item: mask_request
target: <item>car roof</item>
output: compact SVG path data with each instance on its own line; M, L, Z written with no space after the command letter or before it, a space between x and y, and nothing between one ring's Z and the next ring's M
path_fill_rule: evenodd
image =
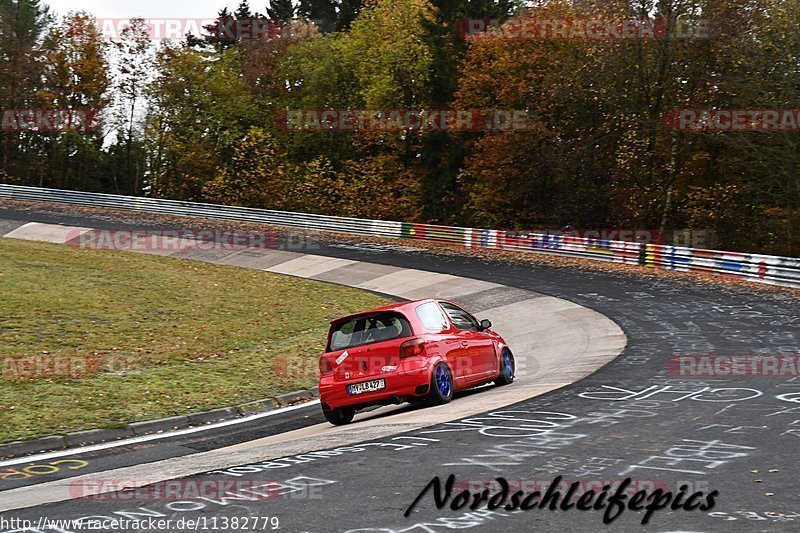
M429 298L427 299L423 299L411 301L398 302L355 313L353 314L340 317L331 321L331 323L337 323L345 320L349 320L358 317L382 312L397 311L401 312L406 311L410 311L418 306L419 304L434 301L446 301L441 299Z

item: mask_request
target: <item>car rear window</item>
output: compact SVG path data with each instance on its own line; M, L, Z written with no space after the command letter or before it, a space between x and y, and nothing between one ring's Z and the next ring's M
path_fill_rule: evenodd
M410 324L403 316L396 313L379 313L355 318L335 323L331 327L330 339L327 351L333 351L406 337L412 336Z

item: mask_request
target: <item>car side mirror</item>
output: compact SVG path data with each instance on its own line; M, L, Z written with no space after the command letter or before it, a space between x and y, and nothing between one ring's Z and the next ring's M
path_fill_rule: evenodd
M491 321L487 319L483 319L482 321L481 319L480 325L483 330L486 330L492 327L492 325Z

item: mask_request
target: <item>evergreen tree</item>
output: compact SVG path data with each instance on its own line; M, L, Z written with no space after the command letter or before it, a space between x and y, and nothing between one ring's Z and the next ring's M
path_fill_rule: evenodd
M34 107L36 98L36 84L41 72L41 64L35 61L37 43L42 35L46 26L52 19L48 12L48 8L38 0L0 0L0 109L17 109ZM35 172L34 167L42 160L33 154L26 155L20 134L15 132L5 132L0 129L0 181L6 180L5 176L17 176L28 181Z
M267 9L267 14L270 19L278 21L283 24L284 24L290 21L294 18L295 9L292 0L271 0Z
M336 27L337 31L347 31L352 23L358 15L363 5L363 0L340 0L339 9Z
M337 26L337 4L336 0L300 0L297 11L300 16L315 23L323 33L328 33L335 30Z
M249 4L246 0L242 0L239 5L236 9L234 13L234 17L238 20L245 20L254 18L254 14L250 10Z

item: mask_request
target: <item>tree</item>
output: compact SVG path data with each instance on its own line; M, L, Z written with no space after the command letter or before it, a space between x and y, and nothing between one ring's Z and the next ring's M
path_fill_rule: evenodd
M500 227L545 227L559 221L553 220L555 212L566 218L573 215L563 201L564 195L577 192L568 184L574 176L570 152L580 131L575 131L581 120L572 121L571 94L558 90L562 87L584 87L584 81L579 78L592 70L579 63L592 56L580 54L580 44L567 41L483 39L470 43L461 67L460 87L455 100L456 109L504 109L527 110L536 117L541 127L527 131L489 132L467 135L465 139L466 160L459 174L453 202L465 199L458 207L464 223ZM571 7L563 3L554 2L532 12L518 15L554 20L574 17Z
M42 100L54 108L63 107L78 109L85 107L100 110L106 106L109 100L106 92L110 84L108 74L107 45L103 40L93 18L85 12L78 12L67 15L60 24L52 28L46 36L42 46L43 80L39 95Z
M692 180L685 180L680 200L692 226L715 229L724 245L736 249L759 249L782 255L797 255L800 245L800 146L797 131L774 131L770 132L704 132L685 135L683 140L691 146L695 161ZM707 54L706 77L714 81L705 87L706 106L722 109L793 109L800 98L800 66L800 37L796 30L800 21L800 2L796 0L719 0L709 3L704 12L715 32Z
M238 20L245 20L252 19L255 15L250 10L249 4L247 0L241 0L241 1L234 13L234 18Z
M214 23L203 27L206 33L199 38L191 35L187 35L187 43L189 46L202 45L210 45L216 49L221 51L236 45L236 37L228 34L226 29L235 26L236 16L229 11L227 7L223 7L218 13Z
M267 13L270 19L278 21L282 24L286 24L294 18L295 8L292 0L270 0L269 5L267 9Z
M125 193L136 195L140 193L141 182L145 169L141 158L135 158L133 149L137 130L137 112L144 98L144 92L153 67L152 44L149 38L149 28L142 18L132 18L129 25L123 28L119 41L113 43L117 53L115 65L114 87L117 106L114 121L117 131L117 144L124 138L125 153L124 180ZM118 175L115 168L113 174L114 192L121 193Z
M244 81L253 95L262 99L261 101L267 106L272 103L271 98L282 91L283 87L278 83L279 75L277 67L281 59L294 44L311 37L303 30L308 29L317 29L312 25L298 21L290 21L282 26L280 32L276 38L268 39L256 39L246 40L239 43L239 50Z
M158 74L148 88L152 108L148 118L147 142L151 156L149 164L152 193L161 196L190 200L203 200L203 184L213 178L232 156L234 148L257 119L256 107L242 77L239 51L234 47L219 53L213 50L198 50L164 44L157 54L156 62Z
M376 155L353 161L345 162L339 176L340 203L336 207L335 214L344 214L348 216L395 220L415 220L419 215L419 180L405 162L395 155Z
M104 111L109 102L107 91L110 85L108 74L107 45L100 34L93 17L83 12L69 13L60 23L49 30L41 46L41 60L43 67L42 84L38 92L39 99L46 108L65 111L71 114L86 111L99 115ZM93 168L87 161L96 157L102 145L101 133L88 131L80 133L54 134L51 139L50 152L54 165L55 187L76 186L80 188L87 188L87 172Z
M420 108L430 102L429 87L433 54L425 39L426 33L424 22L433 20L434 10L426 0L378 0L372 8L363 10L352 25L351 30L341 41L340 52L343 61L354 73L360 87L358 95L365 106L370 109L393 108Z
M300 164L322 157L336 170L340 170L342 161L358 157L360 152L353 139L353 133L346 131L286 131L285 123L281 124L280 120L286 110L311 109L331 109L364 108L358 96L358 84L353 71L341 56L342 40L348 38L346 34L334 33L326 35L302 39L291 46L281 55L276 71L275 84L276 96L269 108L270 115L276 116L275 136L285 147L292 160ZM308 23L308 28L317 28L314 24Z
M337 26L337 0L300 0L297 9L297 14L304 19L314 22L324 34L334 31Z
M38 44L47 24L52 20L47 7L42 5L39 0L0 0L0 109L28 109L36 106L36 84L41 74L41 63L35 61ZM2 150L0 157L0 179L5 176L18 176L22 179L30 179L37 159L26 144L28 140L24 134L0 131L0 143Z
M270 135L261 128L254 127L249 129L246 135L234 145L232 158L224 167L220 168L214 179L204 185L203 195L210 201L224 204L277 209L286 209L292 181L297 169L286 163L286 157Z
M357 17L361 10L365 0L341 0L338 7L336 26L336 31L346 31L350 29L352 23Z
M460 23L469 18L502 18L510 16L514 10L514 2L507 0L429 0L434 9L434 20L423 21L427 32L426 39L433 56L430 72L430 88L431 106L438 109L451 108L459 83L459 66L464 59L467 44ZM423 201L423 215L426 219L440 222L457 220L461 215L460 201L451 192L456 189L456 177L463 164L466 151L463 134L452 135L446 132L431 132L421 139L421 161L425 183Z

